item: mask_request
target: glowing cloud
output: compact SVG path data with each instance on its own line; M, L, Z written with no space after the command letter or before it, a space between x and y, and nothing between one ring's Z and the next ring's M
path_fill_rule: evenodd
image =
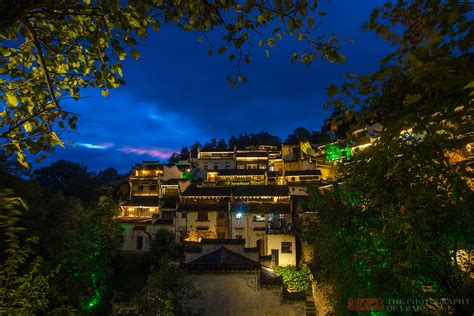
M116 150L123 152L123 153L127 153L139 155L147 155L153 157L161 158L164 159L168 159L174 151L175 152L179 152L178 150L169 148L138 148L129 146L125 146L118 149Z
M104 150L110 148L114 146L116 144L110 143L101 143L97 144L83 143L76 143L78 146L87 148L92 149Z

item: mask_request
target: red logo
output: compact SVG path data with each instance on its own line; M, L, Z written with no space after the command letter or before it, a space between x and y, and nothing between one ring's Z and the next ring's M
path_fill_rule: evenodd
M352 298L348 300L348 304L347 306L348 310L353 311L379 311L384 310L384 303L382 298L358 298L352 299Z

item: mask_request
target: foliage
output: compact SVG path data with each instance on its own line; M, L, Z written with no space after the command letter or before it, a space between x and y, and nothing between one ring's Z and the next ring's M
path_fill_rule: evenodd
M159 265L161 259L165 258L172 259L180 259L182 254L182 250L176 242L176 238L174 233L164 228L161 228L156 231L151 245L150 254L150 262L155 265Z
M20 208L26 209L26 206L20 198L14 197L12 192L7 190L0 191L0 227L2 235L1 249L2 251L0 267L0 313L9 315L30 314L35 314L46 310L48 303L47 297L49 290L48 281L51 276L45 275L41 272L43 260L40 256L35 256L32 246L39 241L37 237L31 237L22 241L19 236L25 229L16 226L21 214Z
M228 149L233 150L235 146L238 149L244 149L251 146L256 147L260 145L268 145L279 146L281 143L280 137L272 135L267 132L261 132L254 134L255 133L246 134L248 133L240 134L237 136L232 135L229 139L227 143L228 143Z
M331 162L336 160L342 157L342 154L340 149L338 145L336 144L327 144L325 147L325 156L326 160Z
M160 261L160 266L158 270L152 269L138 302L139 310L140 314L146 314L151 313L157 315L186 315L188 310L187 301L197 298L200 294L195 288L192 280L178 265L172 264L164 258Z
M285 287L289 290L295 292L305 293L306 295L310 295L312 290L311 287L311 281L309 275L309 271L305 265L300 269L294 266L280 267L274 267L274 272L280 277L282 277Z
M49 272L59 266L56 273L48 279L48 305L47 312L62 314L82 307L82 312L94 299L102 306L104 302L104 291L109 285L109 278L112 271L112 260L116 254L121 241L121 227L112 219L119 206L107 198L98 199L101 192L108 192L108 188L119 176L115 170L110 168L98 173L88 172L84 166L66 161L59 161L51 166L34 171L35 180L21 179L11 175L0 173L0 185L14 189L30 206L28 214L20 218L21 225L25 227L25 236L39 236L39 241L33 248L45 258L41 269Z
M311 189L309 205L318 213L305 228L305 238L315 246L316 255L313 267L317 281L331 285L337 313L346 313L347 299L359 297L399 297L446 298L473 297L474 284L467 271L460 266L455 254L464 249L474 249L473 228L468 224L474 220L472 212L473 193L467 184L469 164L473 163L467 159L454 159L470 140L472 133L472 95L474 72L472 50L474 35L469 14L471 3L455 1L390 1L373 12L366 26L395 46L395 51L383 60L378 71L358 78L352 74L345 76L350 80L339 86L328 86L328 96L333 97L326 105L336 106L341 114L332 121L336 124L352 124L354 117L359 128L377 120L385 129L375 144L354 157L351 165L338 171L346 176L343 180L344 185L335 188L334 192L321 195L316 188ZM465 306L450 306L449 312L466 313Z
M162 23L174 23L185 32L203 33L198 39L201 43L203 37L210 42L207 33L215 30L221 36L217 50L211 42L209 53L228 54L229 60L235 64L236 74L226 79L233 85L247 80L240 70L241 63L251 63L250 48L257 44L269 55L269 49L285 36L293 36L306 43L301 51L293 53L291 60L309 64L318 54L329 61L343 62L344 58L338 52L339 43L333 35L329 36L315 32L325 13L318 10L318 3L283 1L268 2L264 1L224 2L193 1L175 2L153 0L133 1L98 0L34 1L20 4L14 0L6 0L0 7L0 15L4 17L0 23L0 91L2 107L0 126L0 136L3 140L2 147L17 154L19 163L28 168L26 152L34 154L49 150L56 145L65 146L60 137L61 133L75 129L78 115L65 109L61 103L64 98L80 99L80 89L88 87L100 88L103 96L108 96L109 90L124 85L122 62L129 55L136 59L141 58L137 47L138 39L147 36L150 28L158 32Z
M297 127L292 133L288 135L287 140L286 138L285 143L290 144L298 144L301 142L309 141L312 144L324 144L328 142L330 140L328 135L324 132L310 131L307 129L303 127Z
M97 207L90 210L88 214L84 214L81 220L77 225L75 230L70 230L66 236L64 248L59 255L63 258L63 272L60 276L60 287L69 297L70 302L75 306L80 306L84 309L94 309L99 303L108 285L109 279L113 271L112 262L112 258L117 255L120 246L122 242L122 229L120 225L113 220L118 211L118 206L108 198L102 196Z

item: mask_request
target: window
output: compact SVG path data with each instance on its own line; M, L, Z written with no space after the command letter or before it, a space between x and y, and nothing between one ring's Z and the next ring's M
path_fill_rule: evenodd
M209 221L208 217L208 213L206 212L198 212L198 217L197 221Z
M292 242L281 242L281 252L284 253L292 253Z
M150 185L150 191L156 191L157 189L157 185Z
M256 222L264 222L265 220L265 215L263 214L259 214L261 215L254 214L253 217L253 221Z
M144 189L143 185L138 185L138 191L143 191Z
M217 232L217 239L225 239L225 232Z
M208 165L206 162L204 165L204 170L208 170Z
M283 214L279 214L279 218L282 219L286 218L285 217L285 215Z
M295 181L295 177L291 177L291 181Z
M143 246L143 238L142 236L138 236L136 240L137 241L137 245L136 246L137 250L142 250Z
M214 170L218 170L218 163L214 163Z
M235 218L238 219L242 218L242 213L236 213L236 214Z
M236 239L241 240L242 238L243 240L242 235L236 235L236 237L235 235Z
M185 212L181 213L181 218L185 218L183 219L187 218L187 213L183 213Z
M225 219L225 212L219 212L218 214L218 218L221 219Z

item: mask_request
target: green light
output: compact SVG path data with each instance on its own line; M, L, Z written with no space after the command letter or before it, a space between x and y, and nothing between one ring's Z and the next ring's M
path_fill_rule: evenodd
M184 171L183 174L182 179L185 180L189 180L191 177L191 173L188 171Z
M101 299L101 295L96 285L97 277L96 273L91 273L91 278L95 293L93 297L85 304L87 310L92 311L99 303Z
M342 157L341 151L337 144L327 144L325 147L325 156L327 161L333 161Z
M346 146L342 149L343 150L341 151L345 153L346 160L350 160L351 156L352 156L352 152L347 143Z

